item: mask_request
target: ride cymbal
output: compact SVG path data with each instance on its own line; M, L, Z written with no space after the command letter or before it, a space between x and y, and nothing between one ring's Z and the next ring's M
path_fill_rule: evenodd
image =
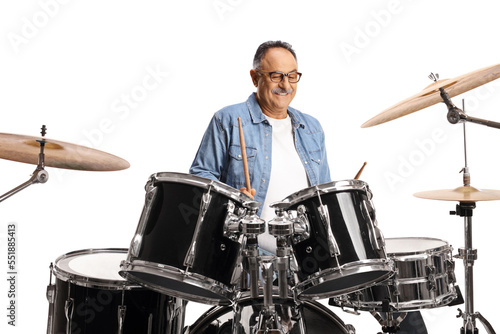
M37 165L40 152L40 145L39 141L44 141L44 162L45 166L67 169L93 171L114 171L126 169L131 166L126 160L105 152L83 146L55 140L39 137L12 134L0 133L0 158L20 162Z
M463 186L453 189L438 190L419 192L414 194L415 197L426 199L449 201L470 202L487 201L496 200L500 200L500 190L483 189L481 190L471 186Z
M500 64L487 67L462 75L453 79L447 79L439 80L433 83L420 92L402 101L383 111L361 125L362 128L378 125L401 117L443 101L440 95L439 88L444 88L450 97L458 95L492 81L500 77Z

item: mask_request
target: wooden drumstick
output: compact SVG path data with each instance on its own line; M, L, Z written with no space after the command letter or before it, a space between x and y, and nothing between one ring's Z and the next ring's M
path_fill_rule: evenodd
M360 176L365 166L366 166L367 162L364 162L364 163L361 168L358 172L354 178L354 179L358 180L356 179L359 179Z
M243 163L243 168L244 170L246 187L248 192L251 192L250 178L249 175L247 159L246 150L243 131L240 117L238 117L239 131L240 142L242 159Z

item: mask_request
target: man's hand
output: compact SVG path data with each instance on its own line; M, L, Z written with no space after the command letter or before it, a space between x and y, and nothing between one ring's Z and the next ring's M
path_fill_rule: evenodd
M245 194L253 199L254 199L254 198L256 191L256 190L252 188L249 193L246 187L241 188L239 190Z

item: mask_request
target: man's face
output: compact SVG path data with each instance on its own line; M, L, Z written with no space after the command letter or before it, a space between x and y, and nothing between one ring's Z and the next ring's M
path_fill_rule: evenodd
M262 60L260 71L251 70L251 76L253 81L257 88L257 100L264 114L273 118L285 118L287 114L287 109L296 94L297 83L289 83L288 77L284 77L280 83L272 82L267 72L279 71L286 74L298 70L296 61L292 54L287 50L283 48L272 48L267 51Z

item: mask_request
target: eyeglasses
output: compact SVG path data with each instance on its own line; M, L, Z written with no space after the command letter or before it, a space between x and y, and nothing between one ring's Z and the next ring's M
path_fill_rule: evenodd
M285 76L289 78L288 79L289 83L298 83L302 75L302 73L295 71L290 72L287 74L277 71L269 72L258 70L256 71L259 73L268 73L270 78L272 82L279 83L283 81Z

